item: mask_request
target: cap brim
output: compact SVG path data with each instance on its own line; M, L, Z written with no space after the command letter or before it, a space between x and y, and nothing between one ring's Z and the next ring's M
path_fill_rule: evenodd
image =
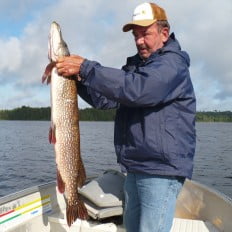
M132 29L134 25L147 27L148 26L149 26L156 22L158 20L154 19L156 20L141 20L133 21L129 23L124 25L122 29L124 31L122 32L127 32L131 30Z

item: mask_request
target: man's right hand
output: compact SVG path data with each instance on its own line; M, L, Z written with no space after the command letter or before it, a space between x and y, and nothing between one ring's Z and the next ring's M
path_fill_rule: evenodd
M59 57L56 63L56 66L58 74L65 77L74 76L74 75L78 77L78 80L80 80L79 74L80 70L80 68L84 60L84 58L80 56L76 55L73 55L69 56Z

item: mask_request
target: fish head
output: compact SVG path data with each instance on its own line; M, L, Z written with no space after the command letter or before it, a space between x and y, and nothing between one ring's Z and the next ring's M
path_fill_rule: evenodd
M48 45L48 57L50 60L51 61L57 61L57 58L61 56L68 56L70 55L68 47L66 43L63 39L61 29L59 24L55 22L52 22L50 29Z

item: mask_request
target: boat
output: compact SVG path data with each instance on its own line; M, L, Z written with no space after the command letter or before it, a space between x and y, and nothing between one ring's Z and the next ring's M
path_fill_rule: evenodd
M118 171L114 170L107 170L98 176L88 178L84 186L79 191L88 211L90 218L89 220L82 220L78 219L68 228L65 216L66 205L64 195L59 193L57 189L56 182L52 182L38 186L29 188L0 198L0 232L72 232L126 232L122 222L123 204L123 186L125 175ZM232 200L227 196L204 185L192 180L187 179L178 197L172 228L170 232L232 232Z

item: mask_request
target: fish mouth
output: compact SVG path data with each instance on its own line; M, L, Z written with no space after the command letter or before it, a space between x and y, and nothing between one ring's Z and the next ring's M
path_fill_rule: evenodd
M51 48L52 50L51 45L51 38L49 34L48 50L48 58L51 62L52 60L52 53Z
M49 36L48 49L48 57L50 60L51 61L56 61L59 55L58 53L59 49L58 47L55 47L55 44L60 44L62 40L61 29L59 25L59 24L54 21L53 21L51 25Z
M61 56L66 56L70 55L67 45L63 39L61 31L60 25L54 21L55 22L52 22L50 31L49 35L48 50L48 57L50 60L51 61L57 61L58 57Z

